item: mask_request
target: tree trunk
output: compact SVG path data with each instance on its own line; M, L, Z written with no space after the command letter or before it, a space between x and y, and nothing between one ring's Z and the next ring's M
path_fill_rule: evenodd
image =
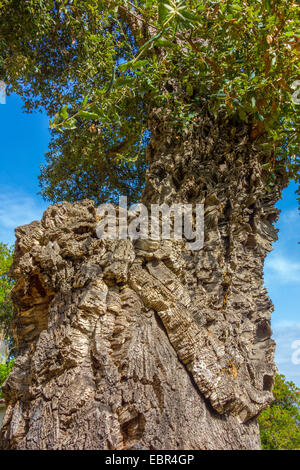
M152 135L148 153L150 167L142 200L145 204L182 202L205 203L205 244L201 251L187 251L184 241L118 240L99 240L96 235L96 213L92 201L57 204L48 208L41 221L17 229L16 250L12 272L16 280L13 295L16 312L14 328L19 353L13 370L4 387L7 409L0 439L0 446L4 449L260 449L259 431L255 416L272 401L272 387L276 368L273 361L275 343L271 338L270 317L273 307L262 284L264 259L277 235L273 225L278 213L274 205L286 183L284 175L277 175L276 187L267 190L267 174L262 168L265 156L253 142L248 126L214 120L204 113L192 130L183 135L164 127L153 112Z

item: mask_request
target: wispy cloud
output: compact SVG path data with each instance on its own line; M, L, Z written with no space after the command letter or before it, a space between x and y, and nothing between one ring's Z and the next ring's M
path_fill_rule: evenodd
M14 230L17 226L28 224L34 220L39 220L47 206L47 204L42 201L40 201L38 197L33 197L11 188L0 187L0 241L11 244L15 241Z
M274 245L279 249L284 249L285 251L290 249L292 244L296 248L299 241L300 227L300 215L298 207L293 207L295 208L284 211L280 214L279 221L277 225L279 229L279 241Z
M273 281L277 280L282 283L300 283L300 262L296 262L291 259L291 255L288 257L281 254L274 254L269 257L266 261L265 266L265 279L267 278Z
M280 219L279 219L282 224L287 224L294 223L299 224L300 222L299 212L298 208L293 208L295 209L286 210L288 211L284 212L280 215Z

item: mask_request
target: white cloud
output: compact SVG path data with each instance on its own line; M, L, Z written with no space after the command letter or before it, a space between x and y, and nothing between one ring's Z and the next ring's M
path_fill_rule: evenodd
M285 256L279 254L275 254L267 258L265 265L265 278L268 278L273 281L276 280L280 281L282 283L300 282L300 262L296 262Z
M11 244L15 241L14 230L16 227L30 223L34 220L40 220L42 216L43 212L46 208L47 204L39 200L38 197L33 197L14 190L12 188L0 187L0 241Z
M287 224L294 223L298 224L300 220L298 207L294 209L288 210L281 213L279 221L283 224Z

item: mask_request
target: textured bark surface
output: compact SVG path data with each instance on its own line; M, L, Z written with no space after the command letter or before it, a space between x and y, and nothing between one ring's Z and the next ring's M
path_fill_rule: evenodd
M93 202L85 201L73 204L65 203L49 207L42 220L17 229L16 252L12 272L17 282L12 296L17 310L14 327L19 353L15 366L4 388L8 408L1 432L0 446L5 449L256 449L260 447L259 433L255 416L272 401L272 387L276 368L273 361L275 344L271 337L270 317L273 307L262 284L264 259L277 235L273 225L278 213L274 206L284 182L278 176L277 189L267 192L262 167L263 157L251 141L247 128L237 129L225 122L217 125L204 115L191 135L178 139L159 122L153 113L152 136L148 154L150 166L143 198L144 203L196 202L205 204L205 243L202 250L193 252L186 249L184 241L123 240L119 241L99 240L96 235L97 218Z
M1 428L3 418L5 413L5 404L3 400L1 398L0 400L0 426Z

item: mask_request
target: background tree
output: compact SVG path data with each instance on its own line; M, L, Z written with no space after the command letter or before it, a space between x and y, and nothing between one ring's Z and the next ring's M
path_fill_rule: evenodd
M1 44L0 78L23 97L26 110L43 107L49 112L53 138L41 178L42 194L51 201L72 200L87 197L101 203L122 194L146 204L203 203L205 211L205 244L198 253L187 249L183 241L160 242L123 240L99 242L96 236L96 213L91 200L49 207L41 221L18 229L13 271L16 284L12 292L16 314L13 328L19 350L15 366L3 390L9 407L0 438L2 448L193 449L260 448L256 416L273 401L272 388L276 372L270 317L273 307L263 286L263 262L278 234L273 225L279 213L274 206L291 177L299 180L299 141L297 104L293 97L299 59L299 22L296 4L282 0L188 1L74 1L1 0L0 4Z
M0 341L5 342L11 342L10 331L10 324L12 317L13 307L9 295L13 284L13 280L9 276L9 272L12 262L13 253L13 249L5 244L0 243L0 333Z
M300 392L299 388L295 386L293 382L287 381L284 375L277 375L273 391L275 400L270 407L265 410L260 414L259 419L260 430L261 434L262 446L264 450L300 450Z
M8 376L13 366L13 361L9 361L10 353L11 355L12 339L10 333L10 325L12 317L13 308L9 296L13 283L9 276L9 271L12 263L13 249L2 243L0 243L0 398L3 398L3 394L1 388L1 386Z

